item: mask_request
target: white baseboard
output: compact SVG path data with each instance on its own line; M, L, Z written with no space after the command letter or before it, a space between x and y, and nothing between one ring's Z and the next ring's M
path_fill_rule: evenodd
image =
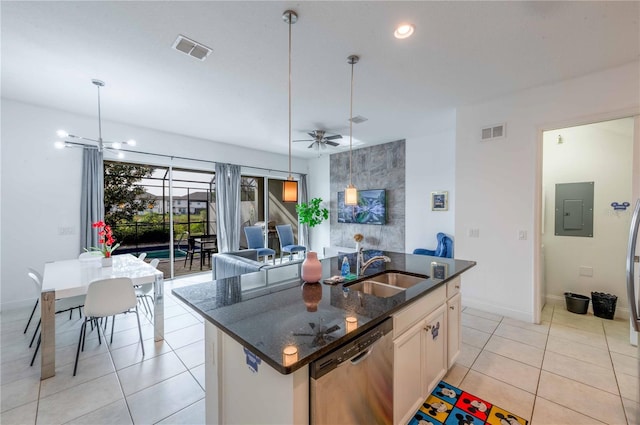
M36 299L24 299L26 300L9 301L11 302L0 303L0 313L5 313L14 310L26 308L31 307L32 309Z
M524 321L529 323L533 323L533 312L524 312L498 306L490 302L465 297L463 292L462 303L464 307L471 307L483 311L504 316L518 320Z

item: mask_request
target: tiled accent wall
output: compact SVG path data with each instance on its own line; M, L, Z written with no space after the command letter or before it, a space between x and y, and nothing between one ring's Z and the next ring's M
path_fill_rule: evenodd
M354 247L353 234L360 233L365 236L361 246L365 249L380 249L399 252L405 252L405 141L401 140L380 145L353 150L352 157L352 181L358 190L381 189L386 189L387 211L387 225L371 225L337 222L337 193L344 190L349 182L349 151L343 152L331 155L330 160L330 241L332 246Z

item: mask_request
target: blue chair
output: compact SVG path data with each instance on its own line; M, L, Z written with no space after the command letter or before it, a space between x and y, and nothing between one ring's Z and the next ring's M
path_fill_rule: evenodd
M264 235L263 230L261 226L245 226L244 229L248 247L248 249L253 249L257 251L258 257L264 257L265 262L267 262L269 256L272 256L274 266L275 264L275 250L268 248L264 248Z
M420 248L414 249L413 254L433 256L447 258L453 258L453 242L450 237L443 233L437 233L437 240L438 242L436 250L431 250Z
M304 252L306 256L306 247L301 245L294 245L294 237L291 224L286 224L284 225L277 225L276 228L280 243L280 258L282 262L283 253L289 253L289 260L291 261L293 253Z

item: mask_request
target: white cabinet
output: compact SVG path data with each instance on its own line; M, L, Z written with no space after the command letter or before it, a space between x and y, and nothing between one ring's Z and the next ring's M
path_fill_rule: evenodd
M447 371L446 338L446 288L442 286L394 315L394 376L393 383L394 424L406 424Z
M425 296L393 315L394 325L394 365L393 398L394 407L393 420L394 424L406 424L455 362L460 352L461 342L461 309L460 278L458 277L435 289Z
M424 401L423 392L423 383L421 377L423 374L423 344L424 322L420 321L400 336L394 340L394 372L393 397L394 409L393 420L394 424L406 424L417 409Z
M445 375L448 369L447 352L447 334L446 311L445 306L442 305L425 319L423 331L423 372L422 376L423 386L423 401Z
M456 361L460 353L462 339L461 330L461 294L458 293L447 301L447 337L448 368L451 368Z

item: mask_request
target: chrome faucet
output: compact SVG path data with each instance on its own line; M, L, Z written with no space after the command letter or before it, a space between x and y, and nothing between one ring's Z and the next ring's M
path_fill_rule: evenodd
M357 257L357 266L358 276L363 275L366 269L373 263L377 261L391 262L390 258L386 256L375 256L364 262L363 256L362 249L359 249Z

